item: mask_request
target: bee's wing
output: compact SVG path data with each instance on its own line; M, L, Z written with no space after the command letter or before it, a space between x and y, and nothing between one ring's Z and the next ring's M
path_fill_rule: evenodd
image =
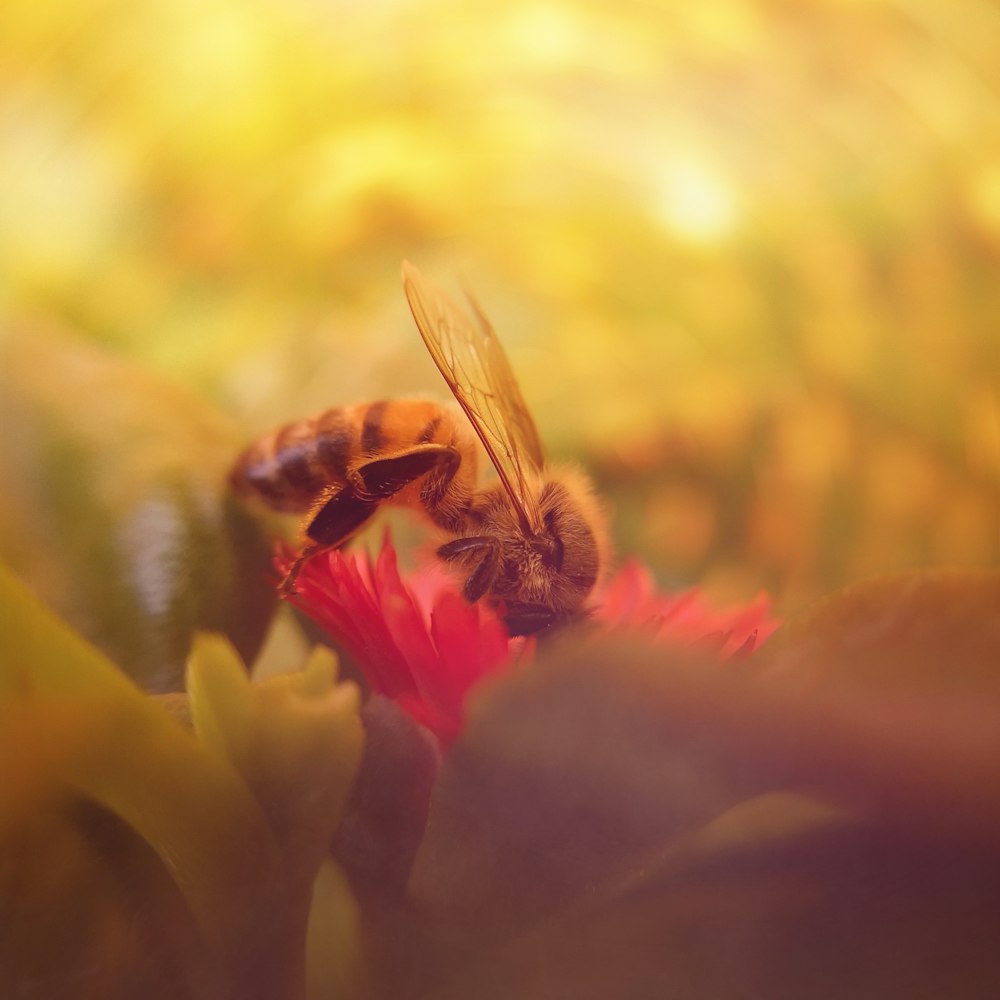
M409 262L404 261L402 267L403 287L413 315L424 342L455 397L469 418L516 509L524 529L535 531L542 527L534 483L544 464L543 452L535 424L526 406L510 365L496 335L476 302L468 295L477 324L442 291L430 282Z

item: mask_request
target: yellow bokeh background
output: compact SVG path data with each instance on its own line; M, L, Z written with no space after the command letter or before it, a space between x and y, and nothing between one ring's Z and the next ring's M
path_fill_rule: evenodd
M614 507L617 548L643 556L667 584L699 582L723 599L769 588L787 613L839 584L914 565L1000 565L1000 4L979 0L849 0L664 2L339 0L7 0L0 15L0 307L4 325L53 321L194 390L238 418L250 436L282 420L341 402L444 390L408 318L397 275L404 255L443 284L467 280L496 324L553 454L585 462Z

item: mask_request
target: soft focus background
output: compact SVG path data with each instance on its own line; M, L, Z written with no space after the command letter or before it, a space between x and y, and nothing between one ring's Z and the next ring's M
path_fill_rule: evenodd
M1000 512L1000 0L487 0L0 0L0 995L110 1000L504 996L974 998L1000 996L998 958ZM532 668L483 685L448 756L396 706L336 682L332 655L318 649L303 672L253 680L303 664L310 636L288 612L273 619L272 532L229 496L225 475L241 445L279 422L339 403L445 390L407 312L398 275L403 256L447 288L467 280L496 324L553 455L586 464L613 508L617 550L646 560L664 587L703 586L708 602L745 604L764 588L790 623L740 668L636 643L550 644ZM903 576L801 612L816 597L880 573L941 565L995 570Z
M843 583L915 565L1000 565L1000 60L1000 4L979 0L649 3L276 0L6 0L0 18L0 305L4 329L63 330L132 361L236 418L245 439L285 419L344 401L444 390L409 319L397 277L403 255L444 285L467 279L499 330L552 453L585 462L614 506L618 550L642 554L666 585L700 582L722 600L770 589L784 613ZM21 428L7 424L0 431L15 453ZM81 412L90 405L85 392L66 401ZM40 352L37 379L53 368Z

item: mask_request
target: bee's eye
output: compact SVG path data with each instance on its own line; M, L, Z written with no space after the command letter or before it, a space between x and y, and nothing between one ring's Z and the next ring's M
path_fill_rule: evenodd
M544 521L547 531L546 544L542 557L543 563L548 567L552 568L558 572L561 571L564 559L564 545L554 527L555 518L551 512L545 516Z
M562 570L565 552L563 543L559 537L555 536L553 539L554 542L551 559L551 565L557 572Z

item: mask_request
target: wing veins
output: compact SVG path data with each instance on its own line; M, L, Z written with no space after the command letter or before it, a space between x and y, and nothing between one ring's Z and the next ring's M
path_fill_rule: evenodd
M466 292L476 323L442 291L431 283L412 265L404 261L402 269L403 286L412 314L426 347L457 401L469 419L514 506L523 529L527 532L540 530L541 522L535 490L535 480L543 468L544 458L536 429L499 340L477 302Z

